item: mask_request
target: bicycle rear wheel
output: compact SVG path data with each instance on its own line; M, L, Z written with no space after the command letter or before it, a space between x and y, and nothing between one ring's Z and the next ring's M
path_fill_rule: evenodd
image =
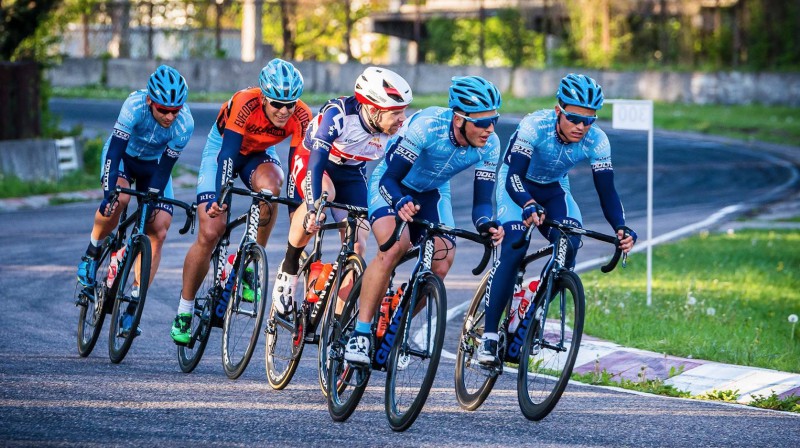
M356 408L361 399L369 381L371 372L370 366L352 366L344 358L345 348L349 338L354 331L359 309L359 301L362 277L358 277L354 283L340 316L331 320L331 331L328 358L327 401L329 413L333 420L339 422L345 422Z
M395 431L404 431L410 427L418 416L427 399L437 371L443 343L446 321L446 291L440 278L434 275L426 275L418 285L416 301L412 297L409 308L405 310L388 361L385 394L385 410L391 429Z
M271 304L265 332L265 359L267 379L271 387L276 390L281 390L288 386L298 366L305 344L304 338L305 334L306 314L296 309L287 316L281 316L275 311L275 307ZM302 303L306 295L310 263L299 273L294 293L294 300ZM303 265L308 256L304 251L300 258L300 264Z
M106 282L111 258L111 238L107 238L102 246L101 256L98 262L98 268L95 275L96 281L94 287L88 288L79 287L78 307L80 307L77 336L77 342L78 352L81 357L86 357L93 351L102 328L106 313L104 304L106 300L113 300L109 297L111 291Z
M178 363L183 373L191 373L199 363L204 353L211 330L212 311L213 297L219 292L214 289L215 277L217 273L218 258L216 249L209 264L209 269L201 284L196 295L192 313L191 338L186 346L177 346Z
M109 357L113 363L119 363L124 359L137 333L149 285L152 255L151 244L148 236L142 234L134 237L132 242L126 251L123 264L117 274L115 298L109 331ZM131 319L127 332L123 332L122 318ZM138 285L138 293L134 294Z
M223 325L222 348L222 358L224 371L229 378L234 379L238 378L247 367L257 343L265 310L268 279L267 259L264 249L256 243L251 243L241 250L238 256L242 257L235 274L236 278L229 296ZM253 292L252 301L248 301L243 298L245 291L245 282Z
M531 420L540 420L549 414L556 405L567 385L579 350L584 320L584 291L579 277L571 271L560 271L555 281L552 298L547 309L546 315L542 315L542 300L535 301L534 316L540 318L531 323L531 327L525 338L520 354L520 362L518 372L518 399L523 416Z
M455 388L457 400L462 408L473 412L485 401L492 389L503 366L500 366L498 370L482 366L478 363L476 355L484 330L484 300L489 278L487 274L482 281L471 302L465 315L456 356L455 377Z
M365 262L359 255L353 254L348 257L343 269L341 269L337 275L338 281L333 284L327 297L328 302L320 331L320 341L318 347L318 376L319 384L324 396L327 396L327 392L328 370L329 366L328 357L329 345L333 337L332 322L341 313L337 313L337 303L340 297L343 304L346 301L355 283L363 274L365 267Z

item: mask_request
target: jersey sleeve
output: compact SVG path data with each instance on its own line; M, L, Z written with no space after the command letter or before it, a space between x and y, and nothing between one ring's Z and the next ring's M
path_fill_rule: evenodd
M190 111L184 107L181 111L180 120L176 120L173 124L175 128L175 133L172 139L168 143L169 148L179 153L183 151L191 138L194 130L194 121Z
M331 149L335 140L342 134L344 127L345 110L337 103L330 103L329 106L323 109L321 117L315 133L311 138L311 146L308 150L319 150L328 153Z
M290 147L294 148L299 147L303 140L312 116L311 110L308 105L301 101L299 101L293 115L295 119L294 122L294 128L292 131L292 136L290 144Z

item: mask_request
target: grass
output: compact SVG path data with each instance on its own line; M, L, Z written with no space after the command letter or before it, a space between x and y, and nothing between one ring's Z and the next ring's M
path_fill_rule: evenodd
M69 173L56 182L33 181L24 181L15 176L4 175L0 174L0 198L12 198L69 191L77 191L95 188L99 188L99 180L96 174L92 175L82 171Z
M752 141L760 141L784 144L796 144L800 139L800 108L792 107L757 105L704 105L655 102L654 107L654 126L658 129L695 132ZM124 99L131 92L127 89L112 89L95 86L88 86L77 88L53 87L53 96L71 98ZM539 109L554 107L553 97L528 98L517 98L506 96L500 113L522 115ZM416 95L412 105L416 110L435 105L442 106L447 104L447 97L445 93L438 95ZM206 102L221 103L228 100L233 92L191 92L191 102ZM302 98L306 103L317 106L338 94L305 93ZM612 107L607 107L599 112L600 119L611 120Z
M628 346L676 356L800 373L800 329L791 317L800 313L800 232L789 230L746 230L733 233L703 234L675 243L656 247L653 251L653 285L652 306L646 306L646 265L644 253L631 256L628 267L605 275L595 271L582 275L586 293L587 311L585 333Z

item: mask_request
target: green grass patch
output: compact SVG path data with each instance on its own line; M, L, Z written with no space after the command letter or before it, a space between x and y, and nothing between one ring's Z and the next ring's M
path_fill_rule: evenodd
M648 393L676 397L688 398L692 395L689 392L678 390L674 386L666 384L664 379L648 379L644 374L645 368L643 367L637 380L630 380L625 378L617 377L606 370L590 372L583 374L572 373L571 379L577 381L587 384L609 386L616 387ZM681 373L682 369L679 371L673 368L670 373L670 377L674 376Z
M99 188L99 180L97 174L91 175L81 171L76 171L66 175L57 182L28 181L24 181L15 176L0 175L0 198L12 198L69 191L77 191L95 188Z
M585 333L624 345L677 356L800 373L800 326L795 322L800 312L800 232L789 230L744 230L726 234L703 234L675 243L658 246L653 249L653 283L652 306L646 306L646 259L643 253L631 255L627 269L618 268L609 275L593 271L582 276L586 292L587 311Z

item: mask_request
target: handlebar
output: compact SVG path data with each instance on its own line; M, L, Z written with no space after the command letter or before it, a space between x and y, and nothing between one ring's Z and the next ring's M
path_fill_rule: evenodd
M248 196L254 199L259 200L264 202L275 203L298 206L301 202L299 200L291 198L279 196L274 196L272 191L267 189L263 189L259 192L255 192L248 189L236 187L233 186L233 181L229 180L222 188L220 193L220 197L217 203L222 204L228 199L229 194L235 194L243 196Z
M559 222L548 218L547 217L541 225L554 228L566 234L584 236L611 244L615 246L615 251L610 261L605 265L600 268L603 273L611 272L616 266L621 258L626 261L628 255L623 253L620 247L620 239L615 235L609 235ZM536 226L529 226L526 230L522 238L512 244L512 248L516 250L521 248L529 242L533 230ZM623 261L623 268L625 265L625 261Z
M120 194L126 194L140 198L147 202L160 202L177 206L185 210L186 214L186 219L184 225L179 231L180 234L185 234L191 230L194 234L194 226L197 207L196 201L189 204L179 200L164 197L159 195L161 192L156 189L150 188L147 192L143 192L119 186L116 186L109 196L109 203L116 202Z
M452 227L439 223L435 223L419 218L415 218L411 224L427 228L428 233L453 235L453 236L470 240L477 243L484 245L484 253L482 259L472 271L473 275L479 275L486 267L493 251L494 247L491 237L462 229ZM387 241L380 245L379 250L384 253L391 248L400 238L404 229L409 223L402 220L399 216L395 216L395 230Z

